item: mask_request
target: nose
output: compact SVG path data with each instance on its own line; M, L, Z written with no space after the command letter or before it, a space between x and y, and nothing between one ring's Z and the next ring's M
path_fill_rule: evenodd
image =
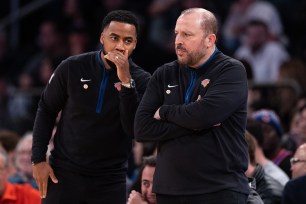
M124 51L125 50L124 45L124 44L123 40L121 40L117 43L116 48L118 51Z

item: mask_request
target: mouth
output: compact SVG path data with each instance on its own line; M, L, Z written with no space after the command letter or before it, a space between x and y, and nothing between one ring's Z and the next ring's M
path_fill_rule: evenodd
M186 50L180 49L176 49L176 54L180 56L184 54L185 52L186 54Z

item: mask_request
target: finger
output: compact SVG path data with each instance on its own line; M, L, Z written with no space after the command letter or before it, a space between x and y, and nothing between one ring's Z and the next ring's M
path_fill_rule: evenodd
M37 182L38 188L40 195L41 198L43 198L43 183L38 181Z
M125 50L124 55L126 58L127 60L128 56L128 50Z
M197 101L201 100L201 95L198 95Z
M53 183L58 183L58 180L54 174L53 171L52 172L51 171L49 175Z
M47 182L49 181L44 181L42 185L42 190L43 188L42 193L42 198L46 198L47 188L47 184L48 186Z

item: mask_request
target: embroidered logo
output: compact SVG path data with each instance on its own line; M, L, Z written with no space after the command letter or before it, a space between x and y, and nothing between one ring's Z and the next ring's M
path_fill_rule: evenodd
M50 78L48 83L50 84L53 78L55 73L53 73Z
M204 79L201 83L204 88L209 84L210 80L211 79Z
M81 78L80 81L83 82L88 82L92 80L90 79L85 79Z
M168 88L173 88L179 86L177 85L172 85L168 84Z
M121 82L116 82L115 84L114 82L114 87L119 91L121 91L121 85L122 87Z

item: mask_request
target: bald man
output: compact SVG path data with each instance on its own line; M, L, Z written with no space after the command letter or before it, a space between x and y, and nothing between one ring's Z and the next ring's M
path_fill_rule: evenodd
M248 181L244 173L248 165L248 155L247 146L244 136L246 121L247 87L247 79L244 66L238 61L225 55L216 48L217 22L216 17L210 11L200 8L194 8L183 11L177 20L175 28L175 48L177 60L163 65L157 69L148 85L148 89L143 98L136 113L135 124L135 138L139 141L158 141L157 163L153 183L153 190L156 194L157 204L202 203L210 204L217 203L246 203L249 192Z

